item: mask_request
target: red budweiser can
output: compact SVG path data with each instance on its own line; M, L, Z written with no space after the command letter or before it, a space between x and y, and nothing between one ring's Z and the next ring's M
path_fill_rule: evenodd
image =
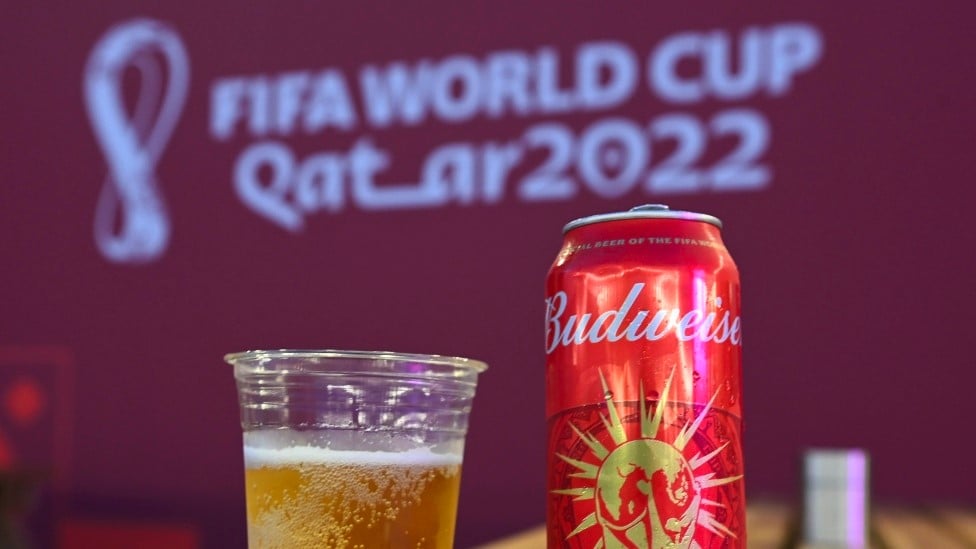
M548 546L580 548L745 548L745 506L741 436L741 334L739 273L721 238L721 222L712 216L647 205L624 212L587 217L570 222L564 229L565 241L547 277L546 320L548 451Z

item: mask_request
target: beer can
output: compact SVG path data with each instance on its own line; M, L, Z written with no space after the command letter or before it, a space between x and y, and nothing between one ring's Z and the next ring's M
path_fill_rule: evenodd
M740 280L737 269L721 238L721 221L710 215L672 210L662 205L645 205L628 211L581 218L566 224L563 245L547 277L545 302L548 445L547 450L547 538L549 548L746 548L742 441Z

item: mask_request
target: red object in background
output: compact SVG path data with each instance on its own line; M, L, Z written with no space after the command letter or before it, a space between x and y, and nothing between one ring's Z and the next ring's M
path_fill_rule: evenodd
M132 548L147 549L196 549L201 546L199 531L192 526L149 523L123 523L103 521L69 520L61 523L58 532L57 549L128 549Z
M546 320L548 448L548 547L641 547L686 546L735 548L746 547L744 486L741 434L741 305L739 273L722 241L717 218L669 210L663 206L645 206L623 213L594 216L569 223L563 245L547 281Z
M48 405L48 398L42 385L36 378L24 376L12 380L3 387L0 408L5 419L12 424L13 430L30 429L38 424ZM0 469L9 470L17 465L17 452L11 440L4 430L0 430Z
M0 346L0 474L5 501L0 507L0 521L4 522L5 534L28 540L29 546L49 547L53 541L54 525L65 510L71 470L71 428L73 420L73 385L75 361L70 351L60 346ZM10 541L5 537L0 544Z
M66 487L70 460L70 449L74 360L69 351L61 346L0 346L0 469L30 468L50 470L55 484L61 488Z

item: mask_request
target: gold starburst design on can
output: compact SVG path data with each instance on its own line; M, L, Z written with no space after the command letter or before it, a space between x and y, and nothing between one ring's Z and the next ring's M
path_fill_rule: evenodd
M640 435L629 440L603 373L599 372L607 406L607 415L601 414L601 419L613 442L613 448L608 448L595 437L569 424L599 463L592 463L557 454L559 458L578 470L568 476L589 481L589 486L552 490L556 494L574 496L574 501L593 500L596 510L582 518L567 540L592 527L599 526L603 534L593 549L695 549L699 547L694 538L696 528L700 526L720 536L737 536L717 519L711 509L725 507L722 503L703 497L703 490L739 481L743 475L717 478L715 473L695 472L728 447L728 441L704 456L699 453L688 459L684 452L710 410L717 395L717 390L697 417L683 426L672 442L658 439L674 371L666 382L660 398L652 414L646 403L643 383L640 384Z

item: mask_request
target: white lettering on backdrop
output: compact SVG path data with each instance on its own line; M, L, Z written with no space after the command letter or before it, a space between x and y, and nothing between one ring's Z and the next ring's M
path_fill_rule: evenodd
M232 170L233 187L245 206L274 224L293 233L302 230L307 216L317 212L338 213L346 209L381 210L499 203L508 198L526 202L569 200L583 193L610 199L635 191L649 195L762 190L772 182L773 171L763 158L771 143L771 124L758 108L728 104L759 96L784 97L795 87L798 76L816 66L824 45L818 29L807 23L784 23L732 31L682 32L664 37L645 54L620 41L585 42L568 52L551 46L493 51L479 56L457 54L438 59L402 60L367 64L351 71L337 68L217 78L210 87L210 134L215 141L252 140L240 153ZM136 263L152 261L164 253L171 230L154 170L181 112L188 86L189 62L177 32L159 21L137 19L114 26L95 46L86 65L84 87L89 116L110 169L95 210L95 241L109 261ZM380 144L382 131L394 128L417 128L432 123L457 126L474 120L529 119L533 121L510 138L440 143L423 156L417 176L396 182L384 173L394 165L395 155ZM658 112L641 119L618 112L643 88L663 103L685 108L708 101L727 106L705 116L687 111ZM346 144L299 157L287 142L288 137L323 134L346 135ZM131 66L140 73L140 91L131 117L124 107L121 74ZM564 114L604 113L580 129L559 120ZM660 158L653 153L663 143L665 153Z
M188 86L189 66L187 55L178 34L168 25L149 19L135 19L112 27L93 48L85 68L84 89L87 108L94 131L110 170L98 198L94 223L94 237L100 251L110 261L124 263L142 263L152 261L163 254L168 242L170 226L163 200L159 193L155 168L177 122L183 106ZM139 72L141 87L132 113L127 113L123 90L123 74L129 67Z
M611 199L638 189L649 195L709 192L757 191L769 186L773 169L761 160L770 145L771 128L763 112L751 107L730 107L705 117L688 112L667 112L641 119L609 114L578 131L553 120L536 121L508 140L449 142L435 147L423 158L417 181L377 181L394 161L393 153L379 146L375 131L396 127L414 128L430 123L459 124L478 119L555 117L569 113L612 111L632 99L642 83L664 103L687 106L709 100L732 103L762 94L775 98L789 93L799 75L817 65L823 46L819 30L805 22L747 28L736 35L728 31L682 32L663 38L643 59L626 43L610 41L580 43L566 63L557 47L495 51L478 57L459 54L437 59L368 64L353 73L338 69L218 78L211 87L210 133L220 142L244 135L257 140L242 151L233 172L234 187L243 203L269 221L289 231L301 231L306 215L322 211L336 213L352 206L364 210L431 208L452 204L497 204L510 195L521 201L565 201L585 192ZM353 135L353 145L339 150L324 150L298 159L284 139L328 131ZM716 160L706 161L709 145L719 141L735 143ZM662 158L653 157L654 146L662 142L676 145ZM542 152L542 161L525 174L528 156Z

